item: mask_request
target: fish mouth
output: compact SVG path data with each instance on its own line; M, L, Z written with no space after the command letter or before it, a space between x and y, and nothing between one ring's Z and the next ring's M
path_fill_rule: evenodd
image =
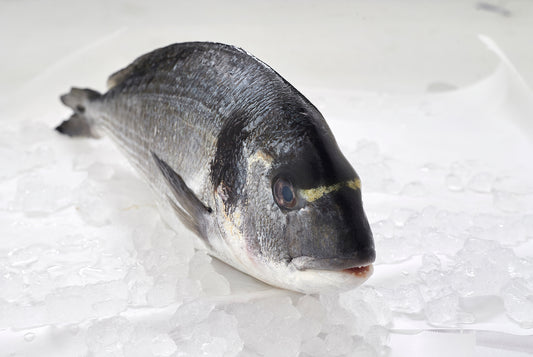
M290 264L298 270L318 270L337 271L363 278L369 276L373 270L374 257L372 256L365 260L349 258L333 258L321 259L305 256L302 256L293 258Z
M341 271L358 277L364 278L368 276L372 273L373 267L372 263L364 266L357 266L352 268L344 269Z

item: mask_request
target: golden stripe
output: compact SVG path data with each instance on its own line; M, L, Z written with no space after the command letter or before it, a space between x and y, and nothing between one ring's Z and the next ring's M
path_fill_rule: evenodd
M305 201L311 202L315 201L323 196L332 192L338 191L340 189L344 187L348 187L352 189L356 190L361 188L361 183L360 179L354 179L349 181L343 182L328 186L321 186L316 188L301 190L300 191L301 196L307 200Z

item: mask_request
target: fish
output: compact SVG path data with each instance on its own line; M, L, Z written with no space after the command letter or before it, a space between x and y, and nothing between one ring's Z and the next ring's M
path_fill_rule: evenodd
M59 132L72 137L110 137L150 185L173 216L198 237L203 248L212 256L249 275L272 286L305 293L316 293L329 289L350 289L358 286L371 276L376 255L372 232L363 207L360 178L342 153L325 119L316 107L272 68L246 51L231 45L209 42L186 42L173 44L144 54L108 78L106 93L74 87L59 99L74 112L55 129Z

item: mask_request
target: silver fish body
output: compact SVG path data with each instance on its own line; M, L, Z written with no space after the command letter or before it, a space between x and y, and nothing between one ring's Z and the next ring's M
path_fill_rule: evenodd
M73 136L89 136L110 135L161 197L168 201L179 219L202 239L210 254L246 273L275 286L305 292L315 292L331 286L356 287L371 275L375 253L372 234L363 209L359 178L339 149L329 127L320 113L308 100L271 68L243 50L223 44L197 42L176 44L150 52L109 78L109 90L103 95L89 89L74 89L61 100L75 111L72 117L58 126L57 131Z

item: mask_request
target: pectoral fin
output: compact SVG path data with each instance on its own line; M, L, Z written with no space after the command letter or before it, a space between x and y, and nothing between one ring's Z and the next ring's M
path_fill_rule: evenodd
M212 209L203 204L189 187L185 183L181 176L174 171L166 162L162 160L152 151L152 155L156 164L165 178L173 194L174 198L167 196L171 205L179 218L184 225L199 236L207 241L205 229L205 219L212 211Z

